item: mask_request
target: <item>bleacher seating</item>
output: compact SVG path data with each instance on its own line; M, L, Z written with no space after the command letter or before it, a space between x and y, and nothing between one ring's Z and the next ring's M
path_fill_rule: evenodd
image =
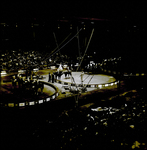
M115 149L131 149L136 141L140 143L140 147L146 148L146 136L145 136L147 132L146 127L146 121L147 117L146 113L147 103L141 96L135 96L134 94L130 95L130 101L127 100L128 95L123 97L126 103L117 108L113 106L114 101L110 101L112 106L100 107L100 105L91 106L90 108L85 110L77 109L62 112L57 118L53 120L49 120L38 128L37 132L35 135L35 137L39 136L40 143L42 142L41 146L45 147L47 146L51 148L60 149L61 147L64 149L83 149L87 147L92 148L109 149L107 148L112 147ZM132 95L134 95L133 100Z

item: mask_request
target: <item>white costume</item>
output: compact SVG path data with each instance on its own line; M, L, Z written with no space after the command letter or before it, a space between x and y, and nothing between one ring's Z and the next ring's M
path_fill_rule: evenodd
M60 71L64 70L63 69L61 65L61 63L58 69Z

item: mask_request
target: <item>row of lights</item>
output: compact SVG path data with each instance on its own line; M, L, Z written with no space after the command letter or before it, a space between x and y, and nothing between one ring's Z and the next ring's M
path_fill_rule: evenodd
M81 24L84 24L83 27L84 31L86 29L86 25L83 23L85 22L81 22ZM60 25L58 23L58 29L60 29ZM70 24L70 29L72 29L72 24ZM94 22L91 22L91 24L94 24Z
M92 85L89 86L93 88L99 87L97 88L99 88L111 86L116 85L120 82L118 81L116 81L112 83L102 84L96 85L98 84ZM71 86L71 83L63 82L62 80L61 84L69 84L67 85ZM59 81L55 81L58 82L59 84ZM79 83L79 85L80 85L80 84ZM78 86L78 85L77 84L77 86Z
M57 92L55 96L54 94L51 98L49 97L45 99L47 100L41 100L28 102L24 102L16 104L12 103L5 104L5 106L12 107L16 106L23 107L28 105L31 106L37 104L41 104L45 102L49 102L51 99L55 99L58 95L58 93Z
M134 73L127 74L129 73L124 73L124 76L145 76L147 74L143 73L138 73L132 74ZM111 73L111 71L114 75L115 74L118 72L115 71L108 70L104 69L106 70L102 69L102 71ZM118 74L120 74L120 73L119 71ZM103 64L106 65L106 63ZM99 65L102 66L102 64Z
M121 60L121 57L117 57L119 58L114 58L104 59L104 62L108 61Z
M9 25L5 23L0 23L0 25L2 25L4 27L9 27ZM31 25L32 29L35 25L36 27L39 26L39 24L35 24L31 23ZM14 26L17 28L18 26L17 22ZM44 25L43 24L43 26L44 26Z
M38 26L40 25L36 23L31 23L31 27ZM5 23L0 23L0 25L4 26L5 28L6 26L9 27L9 25ZM95 22L91 22L89 23L93 25L94 23ZM133 28L136 28L138 26L134 25ZM81 22L81 24L84 24L86 22ZM17 22L15 26L18 27ZM70 28L72 25L71 23ZM43 26L44 26L44 25L43 24ZM85 28L85 25L84 26Z
M70 29L73 29L72 24L70 25ZM60 29L60 25L58 25L58 29ZM85 24L83 28L85 30L86 29L85 26Z
M34 26L39 26L39 24L35 24L37 25L33 24L35 25L31 24L32 29ZM5 24L2 26L7 27L5 26L9 27L10 26ZM18 24L16 24L15 26L17 29L18 25ZM71 24L70 27L71 30L73 28ZM58 29L60 29L60 26L58 24ZM85 24L83 28L85 30L86 29L85 26Z

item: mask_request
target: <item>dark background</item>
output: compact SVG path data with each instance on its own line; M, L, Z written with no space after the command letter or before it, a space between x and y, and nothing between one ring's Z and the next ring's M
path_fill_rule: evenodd
M2 2L1 7L1 17L0 21L1 25L1 41L0 47L1 51L8 49L9 50L16 50L21 49L28 50L32 49L41 51L50 52L56 47L55 38L54 40L53 31L55 34L59 45L71 32L71 35L69 39L75 35L77 31L77 26L82 29L85 24L85 30L82 30L79 35L80 37L80 46L81 54L83 55L85 49L89 39L93 26L95 30L90 44L86 55L93 55L93 52L96 52L96 57L110 57L115 55L118 56L128 56L128 59L133 58L137 56L142 58L146 52L146 24L145 26L146 18L146 6L144 1L118 2L110 2L106 1L102 3L98 2L87 1L83 2L72 1L68 2L63 2L52 1L43 3L39 2L22 2L12 3ZM61 50L61 53L77 57L78 55L78 45L77 38L75 38ZM72 30L70 30L70 26L72 23ZM57 27L60 26L60 29Z

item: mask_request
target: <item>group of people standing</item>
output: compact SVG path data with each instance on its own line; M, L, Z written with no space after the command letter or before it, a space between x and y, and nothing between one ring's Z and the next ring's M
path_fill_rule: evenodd
M71 76L71 71L63 71L65 72L61 71L57 71L52 73L49 72L48 78L48 82L50 82L54 83L56 79L60 80L62 75L65 74L65 79L68 75L68 77Z
M57 81L57 79L60 80L62 75L65 74L65 78L70 75L71 75L71 70L70 72L69 67L63 69L62 65L60 64L58 68L55 72L49 72L48 77L48 82L50 82L54 83L56 79Z
M60 80L62 75L65 74L65 78L66 80L68 75L68 77L71 76L72 76L72 72L70 71L69 71L65 70L67 71L62 72L64 71L58 71L50 73L49 71L48 78L48 82L50 82L54 83L56 79L57 81L57 79ZM82 71L80 75L81 79L81 83L83 86L83 81L84 71Z
M54 83L55 76L54 73L49 73L48 80L48 82L50 82Z
M61 71L55 71L57 72L51 73L49 71L48 82L50 82L54 83L55 82L55 78L56 79L60 80L62 75L63 75L63 72Z
M12 82L12 87L14 90L15 92L18 87L19 91L23 91L20 93L24 93L28 90L29 92L30 90L33 95L38 95L38 90L40 87L41 93L43 93L44 85L42 82L38 81L38 79L29 79L29 78L27 79L26 77L22 77L22 76L18 74L19 75L14 76L16 75L13 76L11 80Z

